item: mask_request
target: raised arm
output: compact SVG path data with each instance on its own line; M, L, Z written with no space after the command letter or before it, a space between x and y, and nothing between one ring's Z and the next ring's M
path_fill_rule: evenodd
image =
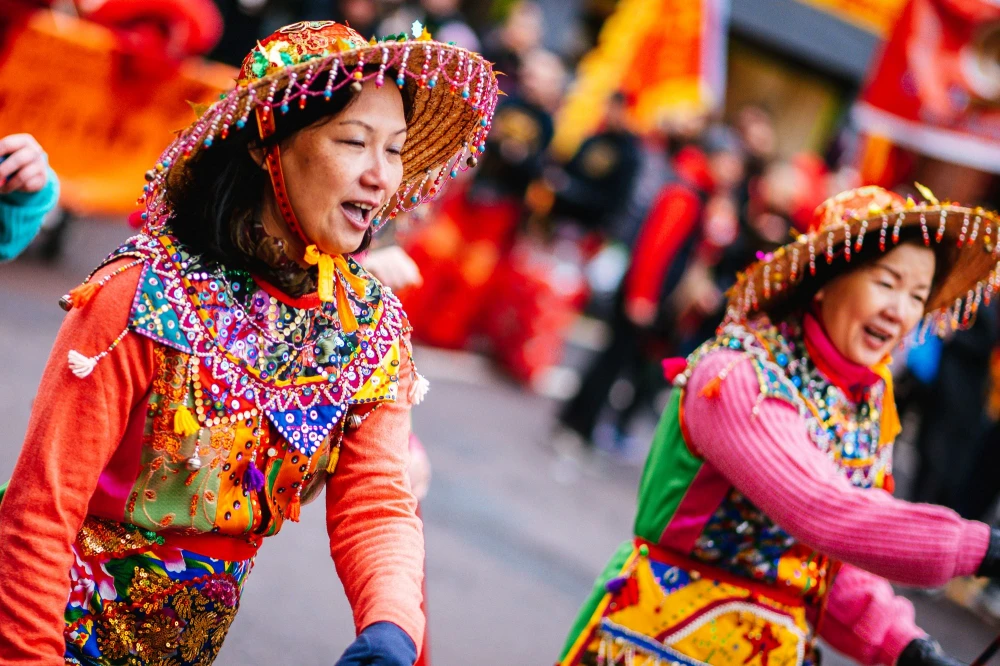
M99 362L87 378L74 377L67 364L68 351L76 350L88 356L100 353L124 330L141 269L137 265L109 281L84 309L71 311L64 321L41 380L23 447L7 492L0 504L0 664L63 665L64 657L63 618L70 588L69 573L73 557L71 546L83 522L99 477L121 440L133 409L141 409L153 377L153 342L139 335L126 335L118 347ZM122 260L101 271L94 279L107 275L128 261Z
M927 587L941 586L953 577L973 574L984 560L990 537L988 525L963 519L947 508L898 500L887 493L855 488L808 437L805 422L792 405L774 398L761 401L758 414L752 413L760 388L749 358L739 352L722 350L708 355L693 372L684 401L685 421L695 449L776 523L799 540L833 558L903 584ZM717 397L702 396L705 384L730 366Z

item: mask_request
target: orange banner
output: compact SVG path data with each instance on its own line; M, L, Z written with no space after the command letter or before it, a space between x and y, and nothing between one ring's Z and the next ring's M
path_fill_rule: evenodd
M130 75L123 70L124 58L115 52L116 37L105 28L75 18L41 10L31 15L21 29L11 36L0 56L0 134L27 132L33 134L49 155L50 163L61 179L63 207L82 214L128 214L136 209L136 199L142 192L144 172L152 167L175 133L195 120L188 101L203 103L217 100L220 91L232 87L236 70L216 63L193 61L184 64L179 72L159 81Z
M906 4L907 0L798 0L805 4L810 5L834 15L865 30L881 37L887 36Z

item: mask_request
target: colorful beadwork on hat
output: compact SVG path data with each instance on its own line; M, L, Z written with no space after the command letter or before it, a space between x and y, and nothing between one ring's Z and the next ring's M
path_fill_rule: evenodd
M403 152L404 176L401 186L372 221L375 231L392 218L434 198L448 180L474 166L486 143L498 97L497 81L491 63L466 49L432 40L425 27L415 22L411 33L366 41L352 28L330 21L296 23L282 28L258 44L245 60L236 87L208 109L166 148L154 168L146 173L147 184L139 201L147 231L157 232L169 218L164 192L184 171L189 160L235 132L254 125L253 114L279 114L295 106L324 102L337 90L371 80L378 86L386 85L386 72L396 72L390 84L407 88L413 95L412 115Z
M817 208L810 230L772 253L758 254L758 260L738 275L736 283L728 293L729 301L725 323L743 321L785 300L809 274L815 274L817 262L849 261L868 243L877 243L880 251L889 251L898 243L902 229L919 226L924 245L953 243L955 258L947 273L940 277L919 328L919 336L942 335L971 325L980 306L989 304L1000 289L1000 245L997 241L1000 219L994 212L938 200L929 189L917 184L924 201L906 200L879 187L871 186L849 190L829 199Z

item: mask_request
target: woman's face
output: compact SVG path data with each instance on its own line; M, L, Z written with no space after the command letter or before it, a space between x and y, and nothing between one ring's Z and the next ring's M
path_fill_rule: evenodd
M931 290L935 269L935 255L931 249L907 243L893 249L874 262L834 278L817 293L821 318L825 329L836 348L851 361L866 366L876 365L914 328L922 316Z
M406 136L406 125L401 94L395 86L386 85L379 88L367 81L351 104L327 121L316 124L294 134L281 149L282 168L291 205L305 234L322 252L332 255L352 252L358 249L375 215L400 186L403 174L401 153Z

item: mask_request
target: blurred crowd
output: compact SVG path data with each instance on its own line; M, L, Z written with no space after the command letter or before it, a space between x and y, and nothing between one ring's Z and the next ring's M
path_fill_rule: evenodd
M579 315L601 322L606 333L559 410L554 441L561 450L599 449L629 460L644 454L632 434L637 416L655 414L667 386L660 367L662 358L685 355L713 334L723 314L726 291L742 267L807 228L815 207L829 195L862 184L853 166L846 132L825 154L781 154L772 110L757 103L724 112L666 111L656 130L639 135L629 122L628 100L618 93L607 100L603 127L568 155L557 155L550 147L577 57L595 37L585 12L578 27L556 26L556 32L573 32L572 47L558 54L546 48L552 32L541 4L527 0L475 4L452 0L217 0L226 29L212 56L237 65L250 35L261 35L290 20L338 17L365 34L383 35L407 31L414 20L426 25L437 38L484 52L502 73L502 99L481 161L431 210L421 211L421 223L403 227L395 240L411 256L422 278L403 281L403 297L420 339L444 347L487 349L513 377L542 390ZM900 411L909 414L910 438L918 455L903 491L912 498L946 504L972 519L989 513L1000 489L990 470L998 451L1000 403L1000 324L995 307L985 309L973 330L917 347L898 363Z

